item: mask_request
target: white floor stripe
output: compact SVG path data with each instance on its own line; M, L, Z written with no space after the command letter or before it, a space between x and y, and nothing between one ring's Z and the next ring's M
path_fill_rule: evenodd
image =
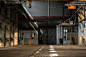
M52 57L53 56L58 56L58 54L53 52L56 52L53 47L54 46L50 45L50 51L48 52L52 52L48 55Z

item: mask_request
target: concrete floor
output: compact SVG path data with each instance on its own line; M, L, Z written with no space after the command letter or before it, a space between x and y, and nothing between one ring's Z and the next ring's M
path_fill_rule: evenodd
M58 57L56 56L60 57L58 56L62 57L60 56L64 57L62 56L67 57L86 57L86 46L70 45L18 45L20 46L7 47L3 48L2 46L0 49L0 57Z

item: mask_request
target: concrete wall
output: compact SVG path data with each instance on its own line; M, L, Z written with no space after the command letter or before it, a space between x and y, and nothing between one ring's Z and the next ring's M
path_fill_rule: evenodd
M29 9L28 7L29 5L27 0L26 6L25 4L23 4L32 16L48 16L48 10L49 12L48 7L48 2L46 0L45 2L41 1L32 1L32 5L31 3L32 7L32 8ZM63 1L50 1L50 16L63 16L63 12L63 8L67 2ZM66 7L65 11L65 15L64 16L69 16L66 14L69 14L69 11Z
M19 36L20 44L23 45L24 45L24 44L24 38L29 38L27 39L31 40L31 37L32 33L35 33L34 38L34 44L37 45L38 45L38 33L37 35L36 31L32 30L19 30ZM23 32L24 35L22 35ZM23 40L21 39L22 37L23 39Z

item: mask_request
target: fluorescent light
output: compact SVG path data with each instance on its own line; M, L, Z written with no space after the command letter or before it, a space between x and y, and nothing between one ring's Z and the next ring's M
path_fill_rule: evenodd
M64 32L67 32L67 30L64 30Z
M65 30L66 32L68 31L66 30Z

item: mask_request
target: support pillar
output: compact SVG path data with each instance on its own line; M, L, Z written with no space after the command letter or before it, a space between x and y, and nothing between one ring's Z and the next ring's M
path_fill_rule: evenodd
M82 45L82 33L80 31L82 30L81 26L82 27L81 23L79 23L78 28L78 44L81 45Z
M86 44L86 30L84 31L85 39L85 46ZM86 20L85 23L85 28L83 29L86 29Z
M59 44L59 26L56 26L56 44Z
M63 38L63 28L59 26L56 26L56 44L60 44L59 39L62 38Z
M82 45L80 43L80 29L81 31L80 26L80 22L78 25L78 45Z

